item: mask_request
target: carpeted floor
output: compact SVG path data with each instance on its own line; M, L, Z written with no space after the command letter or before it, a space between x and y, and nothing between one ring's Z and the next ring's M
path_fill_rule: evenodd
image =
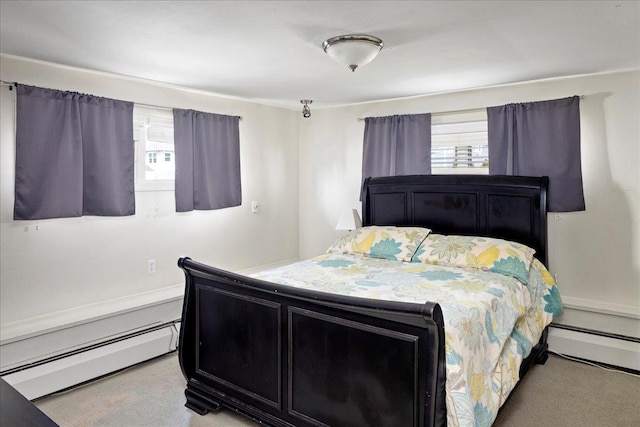
M172 427L188 426L233 427L254 426L258 424L227 411L200 416L184 407L184 390L185 382L179 367L176 352L136 366L117 374L69 391L37 400L36 405L51 418L63 427L85 426ZM522 381L503 408L494 425L500 427L539 427L544 426L579 427L640 427L640 378L620 373L606 371L599 368L563 359L552 355L544 366L536 365Z

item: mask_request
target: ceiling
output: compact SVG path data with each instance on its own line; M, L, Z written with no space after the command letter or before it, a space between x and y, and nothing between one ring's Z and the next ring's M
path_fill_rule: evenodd
M233 1L2 1L0 5L0 53L177 85L287 108L300 109L300 99L311 99L317 108L559 77L640 69L640 1ZM320 47L326 38L351 33L371 34L384 40L384 47L376 59L353 72L329 58Z

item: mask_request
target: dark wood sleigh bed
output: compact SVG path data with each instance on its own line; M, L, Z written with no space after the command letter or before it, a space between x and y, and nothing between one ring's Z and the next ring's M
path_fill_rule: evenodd
M342 296L279 285L217 269L182 257L178 262L187 277L179 345L179 361L187 383L185 405L200 414L226 407L269 426L446 426L444 338L444 324L440 307L435 303L413 304ZM363 225L425 226L435 233L495 237L522 243L535 249L537 258L547 265L547 177L526 177L450 175L446 176L408 176L366 179L363 195ZM524 375L532 364L547 361L546 328L541 339L521 365L520 376ZM398 366L391 372L381 367Z

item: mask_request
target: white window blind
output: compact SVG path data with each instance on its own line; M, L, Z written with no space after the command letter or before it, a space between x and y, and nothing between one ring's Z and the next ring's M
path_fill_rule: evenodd
M487 122L486 109L450 113L432 114L432 173L437 174L449 173L488 174L488 157Z

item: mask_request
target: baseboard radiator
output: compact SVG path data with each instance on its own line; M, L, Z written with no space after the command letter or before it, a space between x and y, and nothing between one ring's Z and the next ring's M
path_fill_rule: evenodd
M180 325L178 321L174 321L142 330L113 339L61 354L26 365L0 372L0 376L30 400L38 398L111 373L176 350ZM640 339L558 325L552 325L549 336L550 350L559 353L583 359L640 371Z
M636 372L640 370L640 338L559 324L552 324L549 332L548 341L550 351L584 360L595 362L615 367L619 367Z
M183 295L183 285L177 285L153 291L36 317L13 323L3 325L0 343L0 376L26 397L31 400L65 389L176 350L177 346Z
M27 365L5 371L0 373L2 377L28 399L32 400L88 381L134 365L139 363L176 350L179 327L178 321L140 331L85 348L80 348L66 354L62 354Z
M176 350L177 346L183 295L183 285L177 285L139 295L74 309L3 326L0 338L0 376L31 400L68 388ZM564 324L551 324L548 342L551 351L579 358L640 372L640 340L637 336L639 319L635 317L605 315L567 308L565 312ZM614 325L619 334L599 331L601 325ZM582 327L567 326L572 323L586 326Z

